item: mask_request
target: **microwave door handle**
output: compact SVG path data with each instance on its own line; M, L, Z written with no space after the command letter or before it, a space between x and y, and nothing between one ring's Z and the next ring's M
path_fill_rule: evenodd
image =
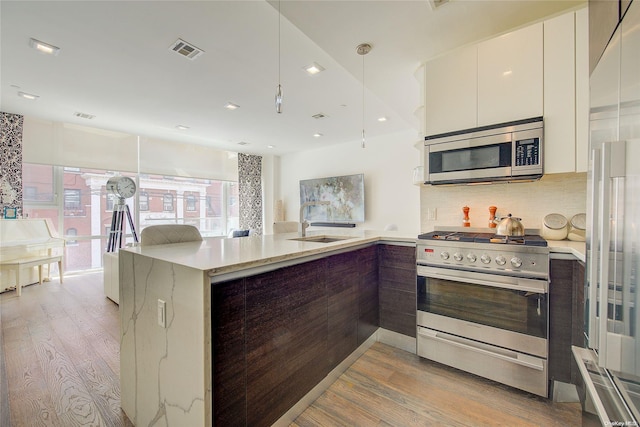
M589 248L589 254L588 263L589 273L587 278L588 282L588 298L589 302L588 323L588 344L590 348L599 349L598 311L598 268L600 248L599 221L599 188L601 181L601 150L597 148L592 150L591 169L591 186L590 190L591 198L589 223L590 237L588 242Z

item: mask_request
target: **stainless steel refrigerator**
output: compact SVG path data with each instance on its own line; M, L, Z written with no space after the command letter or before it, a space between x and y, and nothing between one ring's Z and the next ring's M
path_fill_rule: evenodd
M596 414L603 425L637 426L640 421L640 307L638 280L640 264L640 0L633 0L590 78L590 166L588 174L588 210L585 324L586 349L573 348L587 392L586 409Z

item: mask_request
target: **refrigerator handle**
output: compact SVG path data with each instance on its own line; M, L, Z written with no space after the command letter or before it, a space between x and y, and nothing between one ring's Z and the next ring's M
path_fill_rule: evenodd
M611 145L605 142L602 146L600 163L599 190L598 223L596 224L599 238L599 259L598 268L599 272L598 276L599 294L599 326L598 330L599 352L599 365L606 368L608 320L608 308L610 239L610 209L611 205L610 182L611 171L610 164Z
M600 245L598 229L599 221L599 186L601 182L601 150L597 148L592 150L591 167L591 178L590 185L591 203L589 207L590 214L588 217L588 230L590 230L590 238L587 243L590 247L588 252L589 256L588 260L589 274L587 278L588 282L588 293L587 297L589 302L588 313L588 347L595 349L599 349L598 306L598 264L600 249Z

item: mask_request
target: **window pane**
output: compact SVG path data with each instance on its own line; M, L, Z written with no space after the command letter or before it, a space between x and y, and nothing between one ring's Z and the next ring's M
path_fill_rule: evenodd
M54 183L53 166L29 164L23 163L22 174L23 172L23 201L37 203L54 203Z
M171 194L165 194L163 197L163 210L168 212L172 212L174 210L173 205L173 195ZM166 177L163 178L166 179Z
M140 211L148 211L149 209L149 196L147 192L140 192L139 197L139 207Z
M81 210L81 191L78 189L64 189L64 205L65 211L72 210Z

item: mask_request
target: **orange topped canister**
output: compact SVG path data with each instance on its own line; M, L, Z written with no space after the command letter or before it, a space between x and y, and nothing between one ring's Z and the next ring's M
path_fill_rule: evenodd
M489 218L488 227L491 228L496 228L495 216L497 209L497 207L495 206L490 206L489 209L490 214Z
M463 217L463 226L466 227L470 227L469 210L471 209L467 206L465 206L462 208L464 216Z

